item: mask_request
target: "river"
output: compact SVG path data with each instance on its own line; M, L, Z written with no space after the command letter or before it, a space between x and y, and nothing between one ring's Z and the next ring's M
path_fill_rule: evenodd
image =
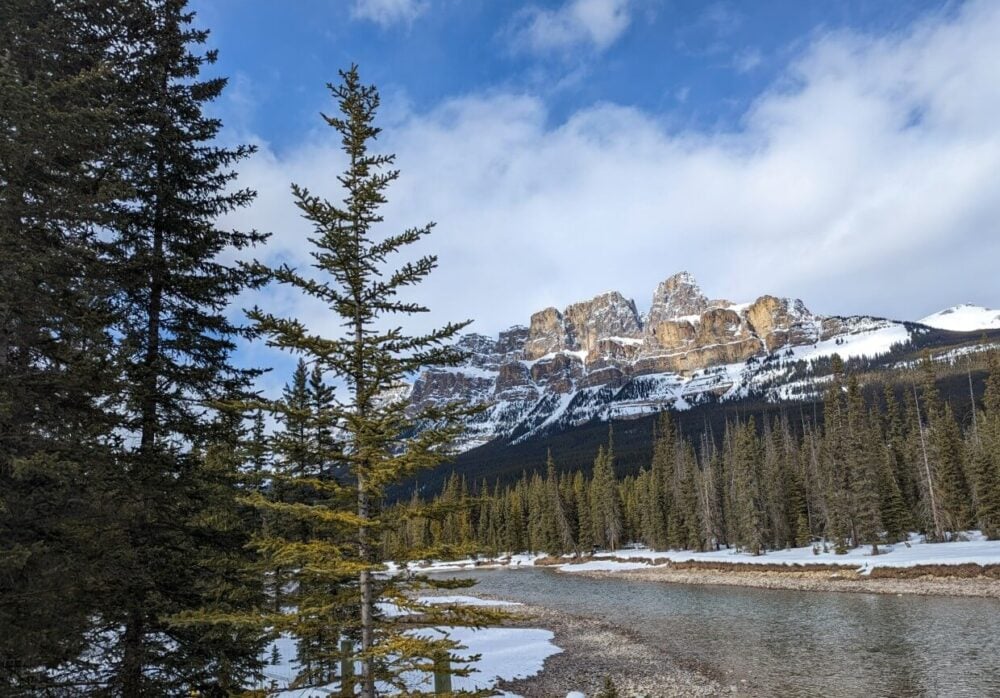
M646 642L662 647L682 664L698 668L722 682L744 686L759 695L778 696L871 697L880 696L1000 696L1000 600L990 599L785 591L618 580L612 577L595 578L540 569L531 568L515 570L478 570L457 574L479 580L473 592L596 618L639 635Z

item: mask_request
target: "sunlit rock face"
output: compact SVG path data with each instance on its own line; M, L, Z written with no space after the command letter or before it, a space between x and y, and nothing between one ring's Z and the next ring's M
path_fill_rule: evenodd
M846 338L902 328L902 323L863 317L823 317L812 314L801 300L764 295L747 304L707 298L691 274L681 271L656 285L647 314L641 316L634 302L613 290L559 309L550 306L531 315L528 326L515 325L494 338L476 334L464 335L458 343L466 358L460 366L427 370L415 378L409 394L413 408L455 400L486 404L486 409L470 419L468 433L459 448L469 448L501 436L529 434L549 426L579 423L592 419L639 415L667 408L683 408L709 397L740 396L763 382L761 364L766 361L771 372L776 361L790 362L820 343L835 343L839 348Z

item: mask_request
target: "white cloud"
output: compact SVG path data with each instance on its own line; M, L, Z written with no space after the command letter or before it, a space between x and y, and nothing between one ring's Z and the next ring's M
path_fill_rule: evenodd
M395 24L409 24L428 9L429 3L425 0L353 0L351 11L352 17L372 21L385 28Z
M1000 254L1000 89L995 70L1000 62L1000 3L971 3L950 19L936 17L899 35L877 38L842 33L819 38L749 110L739 131L706 133L666 131L657 115L613 104L596 104L555 125L539 97L507 93L476 94L450 100L427 113L408 114L379 143L397 154L403 177L388 194L387 230L434 220L440 225L422 248L440 255L440 267L418 293L435 311L430 320L474 317L476 331L491 333L513 323L526 323L531 312L551 304L559 307L613 287L647 306L655 283L677 270L690 269L710 295L746 301L766 292L802 297L813 310L830 313L868 312L907 319L964 301L1000 306L995 270ZM333 132L321 143L309 143L285 158L264 152L246 167L242 183L262 192L254 208L234 215L234 221L277 233L266 255L307 263L307 230L291 203L287 185L292 180L337 199L335 175L342 165ZM315 328L335 333L335 321L322 311L282 292L271 293L264 303L306 317Z
M632 16L632 8L629 0L566 0L562 6L553 10L544 9L534 6L526 8L519 13L510 29L514 49L536 53L562 52L581 47L604 50L620 38L629 26Z

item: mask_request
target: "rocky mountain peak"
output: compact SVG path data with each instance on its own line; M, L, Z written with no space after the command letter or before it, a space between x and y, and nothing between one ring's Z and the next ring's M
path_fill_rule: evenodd
M589 300L571 304L561 312L551 307L533 314L524 347L524 357L529 360L538 359L548 354L560 351L593 353L598 352L600 341L615 338L639 339L642 331L642 323L634 303L615 290L600 294Z
M563 319L563 315L555 307L549 307L532 314L527 337L524 346L524 355L526 359L533 360L564 348L566 344L566 330Z
M695 279L690 273L683 271L673 275L658 285L654 293L651 307L647 319L647 325L654 326L665 320L694 315L699 315L709 309L709 300L702 292Z
M672 407L678 410L704 399L736 397L767 389L780 399L809 389L803 382L801 363L836 352L849 358L854 344L856 353L881 353L910 336L904 324L868 317L825 317L812 314L800 300L764 295L749 304L707 299L691 274L681 271L658 285L649 314L641 319L633 302L614 290L561 309L549 307L532 314L529 327L513 326L494 338L470 333L457 343L467 356L460 366L429 369L416 377L409 399L417 406L460 400L489 405L487 410L469 419L465 448L502 436L518 440L558 424L579 424L591 419L637 415ZM958 309L942 316L958 315Z
M770 351L787 344L800 345L816 341L819 333L816 317L809 311L801 300L764 295L760 297L746 309L746 316L755 332L764 342L766 350Z
M639 337L642 329L640 319L634 302L616 291L610 291L599 295L588 301L572 304L563 313L567 329L568 349L592 353L596 351L598 342L603 339L618 337L633 338Z

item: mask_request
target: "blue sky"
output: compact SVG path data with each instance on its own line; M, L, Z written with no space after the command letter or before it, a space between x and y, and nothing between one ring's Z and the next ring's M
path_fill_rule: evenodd
M488 335L514 324L527 324L532 312L619 289L644 311L658 282L683 269L695 274L707 296L746 302L766 293L801 298L813 312L916 319L960 302L1000 307L995 267L1000 251L1000 1L915 2L802 0L712 3L675 0L333 0L200 0L192 5L221 55L216 69L232 81L215 109L226 123L224 138L258 143L261 152L241 166L241 183L260 192L254 206L231 215L226 223L272 231L269 247L257 253L266 261L308 264L308 229L292 204L288 186L294 181L333 199L343 164L336 137L317 115L334 108L323 85L352 60L383 95L381 149L396 153L402 176L389 193L385 232L435 220L439 226L420 251L439 254L440 267L418 294L435 312L417 320L417 329L451 319L473 318L474 330ZM279 288L239 300L302 318L318 333L338 333L331 314ZM248 360L271 363L257 348Z
M228 115L241 126L266 139L279 152L300 143L303 133L317 128L316 112L328 107L321 87L335 78L337 69L356 61L368 80L380 86L390 108L404 106L422 112L453 96L488 90L523 91L544 96L553 123L594 102L608 101L649 111L676 128L735 129L749 105L783 70L789 61L817 36L843 29L882 35L905 27L921 16L950 9L943 0L762 0L753 2L678 0L645 0L606 2L628 16L600 42L582 37L553 42L552 47L526 46L519 39L538 12L559 13L568 3L561 0L535 3L507 0L298 0L292 4L263 0L204 0L193 3L203 25L212 28L212 44L220 50L219 71L231 77L243 113Z

